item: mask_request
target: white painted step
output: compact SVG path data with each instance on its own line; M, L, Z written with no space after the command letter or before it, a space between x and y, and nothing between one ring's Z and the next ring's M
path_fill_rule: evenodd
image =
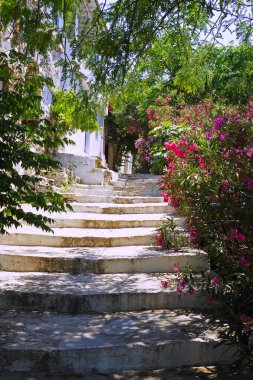
M63 273L55 274L32 272L8 272L2 271L0 274L0 309L9 310L30 310L53 311L61 313L85 313L90 312L101 313L106 312L148 310L163 309L178 309L183 308L196 309L207 308L207 299L202 294L201 290L196 288L195 293L191 295L187 294L178 295L175 285L166 288L162 287L160 282L164 277L159 274L148 274L144 273L136 274L95 274L75 275Z
M151 178L147 179L141 178L143 179L138 178L134 179L122 179L122 178L115 181L110 181L110 184L114 186L115 185L121 184L132 185L132 186L136 185L151 186L158 185L158 179L156 178Z
M90 213L116 214L149 214L156 213L154 214L163 213L161 214L168 213L172 213L174 212L173 208L164 203L152 203L144 204L146 203L128 204L116 205L108 203L95 203L91 204L85 203L78 203L76 202L71 204L74 212L85 213L89 212Z
M140 179L145 180L154 180L158 181L161 177L161 175L158 175L150 173L136 173L134 174L120 174L119 179L128 180L136 180Z
M60 228L66 227L69 228L96 228L101 229L108 228L106 229L121 228L150 227L157 227L160 223L162 218L168 217L173 218L175 224L182 226L185 222L185 218L174 216L176 215L154 214L103 214L81 213L76 213L71 212L67 213L46 215L53 218L55 222L51 227Z
M131 370L145 371L161 368L175 368L187 366L206 366L231 363L233 351L227 351L227 347L223 345L215 347L219 341L215 327L209 323L206 315L194 313L185 313L174 311L161 311L147 312L139 312L93 315L58 315L51 313L32 313L0 312L1 333L0 344L1 366L2 371L7 370L15 376L15 371L23 371L23 380L28 378L25 373L41 371L61 376L59 379L64 379L66 374L84 375L93 379L94 373L112 373ZM122 377L112 377L116 379L122 379ZM146 380L151 378L145 376Z
M104 203L125 204L147 203L164 203L163 199L161 196L157 197L145 196L139 197L141 196L130 196L130 194L127 195L129 196L114 196L92 195L85 195L67 194L63 194L63 195L66 199L70 199L71 201L83 203Z
M113 273L134 273L173 272L174 264L177 264L182 270L189 264L193 271L206 270L210 268L207 260L207 256L203 251L186 248L179 251L169 251L156 247L140 246L91 248L68 248L9 246L0 246L0 267L3 271L26 272L49 272L53 273L60 272L73 273L77 274L88 273L106 274Z
M66 247L109 247L118 246L141 245L150 245L156 243L156 233L154 228L131 228L109 229L62 228L54 228L52 233L48 233L34 227L26 226L19 227L21 228L8 230L9 234L4 235L0 235L0 244L5 245L45 246Z

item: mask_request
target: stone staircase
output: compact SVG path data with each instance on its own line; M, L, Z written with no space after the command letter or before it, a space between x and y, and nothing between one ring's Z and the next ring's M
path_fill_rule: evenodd
M161 287L162 272L172 272L175 263L182 267L189 263L194 271L209 269L204 252L185 248L176 252L164 251L155 246L155 230L162 216L169 214L173 217L172 210L161 200L156 178L135 178L121 180L105 186L75 184L69 189L66 197L71 200L73 211L59 215L51 215L56 220L51 234L26 226L0 237L0 330L0 373L6 374L4 379L14 379L17 374L21 374L18 379L30 379L29 374L45 373L45 380L56 374L62 379L69 375L82 376L89 380L98 374L118 373L131 370L138 371L187 366L201 366L230 363L232 354L221 345L215 348L218 341L216 326L209 323L205 300L199 289L192 295L179 295L174 287ZM174 217L179 228L183 228L183 219Z

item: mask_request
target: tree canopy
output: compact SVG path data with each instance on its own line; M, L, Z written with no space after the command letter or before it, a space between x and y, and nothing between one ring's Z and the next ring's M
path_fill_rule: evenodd
M45 218L24 212L20 206L24 202L45 210L54 211L65 209L63 200L49 189L43 193L37 191L41 169L50 170L58 166L45 151L69 142L65 135L69 127L92 130L96 126L97 94L112 92L113 101L119 104L124 112L118 115L118 122L123 123L124 113L130 115L132 119L137 117L140 127L146 119L145 111L150 102L160 93L176 86L192 97L203 95L211 90L218 96L221 92L223 97L232 98L233 88L237 89L233 102L247 97L251 90L252 70L252 53L251 48L253 0L236 0L170 0L129 0L103 1L100 5L94 0L0 0L0 29L1 45L8 44L7 50L1 49L0 62L0 137L1 150L0 157L0 231L5 232L5 226L18 225L20 219L47 229ZM46 117L41 102L45 87L52 89L54 85L47 70L51 52L58 52L60 57L56 64L62 74L63 88L55 93L51 120ZM245 46L238 49L219 50L212 46L218 41L222 42L222 33L226 30L233 30ZM93 72L90 80L81 67L81 63ZM82 85L88 80L89 90ZM130 125L126 117L126 131ZM123 103L128 103L128 108L124 109ZM25 173L30 169L31 175ZM216 69L220 64L221 70ZM129 146L133 144L132 138Z
M0 233L6 232L6 228L13 226L18 227L22 220L29 224L49 230L48 224L52 220L41 213L26 212L22 204L27 204L40 211L46 211L50 213L57 211L64 211L66 206L63 198L55 192L50 184L46 185L41 177L41 172L56 170L59 166L47 152L70 142L66 135L70 128L94 130L97 124L96 117L96 104L90 101L91 97L88 91L81 85L85 77L82 72L80 65L72 54L67 51L68 44L72 44L75 33L77 15L80 11L81 1L42 0L1 0L0 8L0 140ZM60 59L54 64L59 67L62 74L63 89L55 94L54 106L50 115L46 114L43 108L43 95L47 88L54 92L54 83L48 71L51 51L57 53ZM62 25L58 25L57 20L62 17ZM39 190L43 184L43 191ZM69 86L64 85L68 82Z
M185 31L190 38L194 44L194 37L198 36L198 43L208 41L216 42L222 40L222 33L227 30L233 31L239 39L245 43L250 43L252 34L253 4L252 0L247 1L239 0L230 1L226 0L191 0L187 1L177 0L168 1L164 0L118 0L112 3L105 0L93 15L89 28L82 30L82 40L87 42L83 45L76 45L80 55L87 59L88 64L94 72L97 82L105 84L109 80L115 86L125 79L127 72L132 71L139 60L145 57L155 42L166 31L170 31L170 37L176 44L180 43L184 48Z

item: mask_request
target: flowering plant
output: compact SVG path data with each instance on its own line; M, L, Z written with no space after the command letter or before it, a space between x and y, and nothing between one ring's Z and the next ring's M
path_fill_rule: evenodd
M187 237L183 232L182 228L181 228L174 222L173 218L165 217L163 218L162 218L159 225L157 229L157 245L165 249L173 249L177 250L180 247L186 246L188 245L188 241Z
M176 290L179 296L183 294L193 295L195 292L195 288L196 278L190 266L188 265L181 269L177 263L175 263L173 269L173 273L167 273L160 282L162 287L166 288L170 286L176 287Z
M253 321L253 298L252 294L253 286L252 270L253 264L253 109L253 101L249 101L245 106L240 108L232 107L225 109L223 105L213 104L210 100L206 100L193 106L185 104L181 95L181 101L170 105L170 100L165 100L153 110L151 124L153 128L152 133L157 144L154 148L154 156L160 150L164 158L163 174L160 185L164 200L174 207L178 214L186 217L188 224L188 230L192 243L204 249L208 253L212 268L216 275L207 281L206 291L210 296L209 303L214 303L220 311L225 310L224 320L229 323L229 337L234 336L238 343L242 337L249 343L251 334L245 332L245 323L239 318L242 314L246 320L249 327L249 318ZM242 306L238 307L238 297Z

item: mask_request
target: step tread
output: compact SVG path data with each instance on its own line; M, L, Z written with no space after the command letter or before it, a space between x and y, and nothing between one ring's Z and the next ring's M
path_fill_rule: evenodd
M93 274L86 274L74 275L66 273L53 273L27 272L14 272L0 271L0 292L5 294L8 290L20 293L35 293L51 295L57 294L64 295L83 295L124 294L149 293L170 293L177 294L176 286L172 285L165 288L161 285L160 281L166 278L164 274L156 273L139 273ZM181 298L185 297L194 298L194 295L182 294ZM197 296L201 296L201 292L196 290ZM202 301L206 302L204 296Z
M123 311L152 310L165 308L168 309L189 308L197 310L208 308L207 299L202 293L201 288L194 286L194 294L187 294L188 290L179 296L176 285L172 284L166 288L161 285L161 281L165 279L164 275L153 273L127 273L105 274L85 274L75 275L64 273L19 272L10 272L0 271L0 308L3 310L42 310L53 311L61 313L82 313L93 312L97 313Z
M74 208L72 209L76 212L106 213L110 214L111 213L117 214L126 213L130 214L133 213L143 213L147 214L152 213L172 213L174 212L173 208L164 203L145 203L125 204L103 203L86 203L74 202L69 204Z
M85 220L118 221L147 221L151 220L158 221L165 217L169 217L175 219L180 219L173 214L167 214L163 213L151 214L102 214L92 213L72 212L65 213L54 213L50 214L44 213L53 219L74 219Z
M67 315L57 315L53 313L0 312L0 348L2 369L16 371L21 369L24 373L33 370L47 370L52 374L67 373L86 374L95 372L110 373L131 370L144 370L163 368L174 368L186 366L225 364L231 363L232 352L226 352L224 345L214 347L219 341L217 337L217 326L209 323L208 317L204 314L196 313L187 313L180 310L172 311L155 311L119 313L110 314L73 316Z
M170 257L175 258L175 263L178 258L183 257L189 258L194 257L206 258L207 254L202 250L187 248L180 248L180 250L164 250L158 247L146 246L109 247L99 247L95 248L89 247L80 248L70 247L46 247L28 246L30 247L22 246L12 246L0 245L0 255L8 255L32 256L41 257L57 257L65 259L76 258L83 258L87 260L108 259L133 258L135 259L149 257Z
M78 198L80 197L104 199L104 198L107 199L107 198L112 199L116 199L123 200L121 199L137 200L139 199L140 201L137 203L148 203L146 202L142 202L141 200L150 200L150 203L157 203L157 200L161 201L159 202L164 202L162 197L160 196L137 196L139 195L134 196L128 195L130 196L111 195L108 196L106 195L87 194L87 195L74 194L62 193L63 196L69 196L74 195ZM156 202L152 202L153 199Z
M194 271L209 269L207 255L202 251L184 248L179 251L166 251L158 247L144 246L110 247L86 248L69 248L10 246L0 246L0 265L1 269L6 271L23 272L33 271L38 272L63 272L80 274L81 273L140 273L163 272L173 272L174 264L177 263L182 270L189 264Z
M20 227L8 229L9 235L0 236L0 242L9 236L14 235L36 235L40 236L65 237L78 237L82 238L87 236L88 237L102 237L107 239L117 237L139 236L154 235L156 232L155 228L147 227L125 228L102 229L84 228L52 228L52 232L47 232L35 227L25 225Z
M153 311L127 312L129 313L120 312L111 314L107 313L101 314L63 315L47 312L20 312L10 311L6 312L0 311L0 327L1 331L0 338L0 348L20 350L27 349L45 349L50 344L52 350L63 349L98 348L112 346L117 347L137 345L164 344L169 342L195 340L211 340L218 341L217 332L214 325L209 324L208 316L204 313L187 312L180 310L171 311L165 310ZM22 334L22 340L20 340L20 334Z
M141 203L141 202L133 204L122 204L118 205L113 203L99 202L93 203L91 204L87 202L70 202L71 206L72 204L74 205L78 204L79 205L90 205L93 207L97 207L106 208L110 207L115 208L120 208L118 207L125 208L130 208L141 207L146 208L147 206L156 207L161 207L160 203L151 203L153 202L147 203ZM163 202L162 203L163 205L167 207L169 206Z

